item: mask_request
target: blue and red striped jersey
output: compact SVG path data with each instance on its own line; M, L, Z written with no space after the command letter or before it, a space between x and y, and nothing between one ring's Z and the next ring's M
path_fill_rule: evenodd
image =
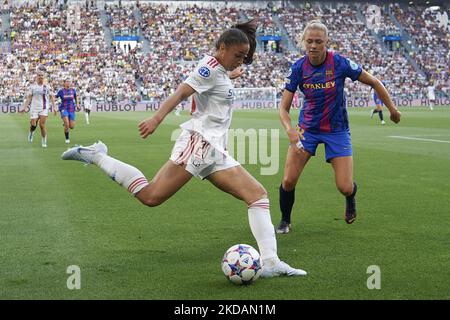
M337 53L331 51L327 51L325 62L320 65L314 66L310 63L307 55L298 60L292 65L286 80L285 90L295 93L297 89L301 90L305 96L303 106L300 112L298 122L299 126L303 129L312 132L340 132L349 130L348 116L346 108L346 103L344 93L344 84L347 77L354 81L358 79L362 71L361 66Z
M59 90L56 96L56 97L61 99L61 104L60 102L59 110L66 110L69 112L73 112L75 111L76 95L76 91L74 88L64 89L64 88Z

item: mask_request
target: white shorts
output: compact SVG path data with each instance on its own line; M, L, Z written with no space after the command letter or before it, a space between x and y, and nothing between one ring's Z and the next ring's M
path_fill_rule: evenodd
M87 105L83 107L85 108L83 109L87 110L91 110L92 107L89 105Z
M44 116L48 117L48 109L40 109L36 110L31 108L30 111L30 119L36 119L40 117L38 116Z
M192 131L183 130L181 134L175 142L170 159L178 165L186 165L185 169L194 176L204 179L213 173L222 170L241 165L236 160L227 153L222 153L215 148L198 133Z

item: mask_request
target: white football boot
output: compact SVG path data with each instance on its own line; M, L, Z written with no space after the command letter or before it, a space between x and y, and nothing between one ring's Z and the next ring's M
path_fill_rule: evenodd
M95 156L99 153L107 154L107 146L103 142L99 141L98 142L86 147L82 146L76 146L71 148L64 152L61 156L62 160L77 160L82 162L86 164L92 164Z
M282 261L279 261L275 266L271 267L266 266L262 265L262 271L260 277L265 278L275 277L284 275L287 276L303 276L307 275L307 272L301 269L296 269L291 267L286 263Z

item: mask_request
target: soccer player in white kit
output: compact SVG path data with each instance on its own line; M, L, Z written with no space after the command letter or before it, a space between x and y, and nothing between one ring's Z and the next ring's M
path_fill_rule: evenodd
M432 82L430 82L428 87L427 88L428 95L429 105L430 110L434 110L433 106L435 102L435 87Z
M208 180L219 189L245 202L248 209L248 217L251 230L257 242L263 263L261 277L271 277L283 275L294 276L307 275L304 270L293 268L278 258L276 236L269 209L269 200L265 188L226 152L227 134L231 121L233 95L233 86L231 80L243 74L242 63L250 64L256 47L256 24L253 20L246 23L236 25L222 33L215 45L216 52L213 56L206 55L186 80L179 86L175 92L164 101L154 116L143 121L139 125L140 136L145 138L152 134L171 111L186 98L192 96L192 119L180 125L183 130L175 144L170 158L149 183L146 178L137 168L122 162L107 155L107 146L100 141L88 147L79 146L72 148L62 154L62 160L76 160L97 165L115 181L125 188L144 204L151 207L160 205L174 194L194 176Z
M91 91L90 88L87 88L83 98L83 104L85 115L86 124L89 125L90 123L90 115L91 109L93 105L95 100L95 96L94 95Z
M34 133L38 122L40 127L41 135L41 145L43 148L47 148L47 138L46 121L48 116L48 112L50 108L50 102L54 112L56 113L55 102L49 85L44 83L44 76L42 72L39 72L36 77L36 83L31 85L22 108L22 112L25 112L29 105L30 119L30 130L28 136L28 142L33 142Z

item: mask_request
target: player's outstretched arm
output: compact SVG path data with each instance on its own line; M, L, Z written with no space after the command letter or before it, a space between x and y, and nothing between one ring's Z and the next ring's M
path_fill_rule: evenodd
M357 81L359 81L372 87L385 105L388 109L390 113L390 119L395 123L400 122L401 114L395 106L392 101L388 92L380 80L375 77L364 70L363 69Z
M173 94L168 97L162 104L160 108L154 116L144 120L140 122L138 126L141 137L145 139L148 136L154 132L159 125L164 119L177 105L190 96L196 91L193 88L186 84L182 83Z

